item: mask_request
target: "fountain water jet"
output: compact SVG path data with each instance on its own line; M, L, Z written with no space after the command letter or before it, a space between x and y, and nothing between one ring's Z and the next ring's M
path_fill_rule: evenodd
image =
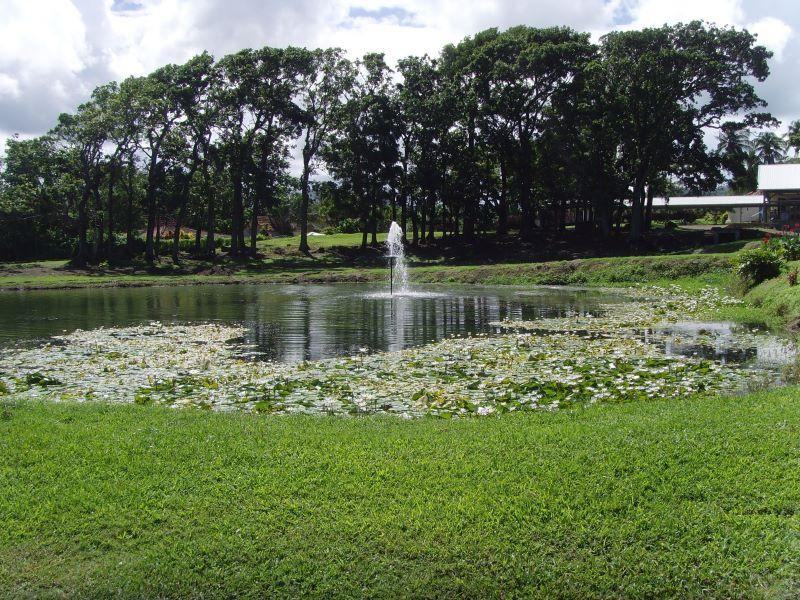
M390 226L387 241L388 256L390 267L390 293L394 294L394 288L398 287L400 293L406 293L408 290L408 277L407 266L404 253L403 232L401 228L397 223L393 221Z

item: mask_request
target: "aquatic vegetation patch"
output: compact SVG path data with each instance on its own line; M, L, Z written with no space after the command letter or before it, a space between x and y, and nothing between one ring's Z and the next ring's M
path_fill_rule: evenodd
M124 402L265 413L394 414L407 417L422 416L484 415L535 409L553 410L568 406L665 398L683 398L697 394L744 390L753 379L768 385L777 382L780 373L712 360L697 353L671 354L665 349L677 339L673 333L655 330L643 335L637 328L663 321L678 321L710 302L724 301L710 294L701 302L663 293L657 302L653 290L637 290L631 301L610 305L597 317L581 315L522 323L502 323L512 333L449 339L434 344L390 353L359 352L354 356L293 364L247 360L250 348L243 343L244 328L215 324L181 325L148 324L144 326L76 332L56 338L41 348L4 351L0 356L0 379L10 394L58 400ZM687 344L705 335L712 346L718 331L698 332ZM738 343L744 348L753 343L752 334L741 333Z
M741 305L741 300L722 294L717 288L707 287L702 289L695 295L689 294L678 286L660 287L655 285L617 290L617 293L627 295L630 301L626 302L600 304L596 313L569 314L563 317L530 321L518 320L494 321L492 325L506 330L529 331L586 331L611 332L621 329L640 329L662 324L679 322L696 317L702 312L720 306Z

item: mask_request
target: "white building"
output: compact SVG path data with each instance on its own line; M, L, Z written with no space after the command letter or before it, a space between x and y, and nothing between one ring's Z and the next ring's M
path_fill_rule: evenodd
M788 225L793 225L800 222L800 164L781 164L777 165L760 165L758 171L758 189L764 196L766 222L778 228Z
M667 198L653 197L653 209L680 210L694 209L719 211L725 209L728 213L727 223L734 224L757 224L763 222L764 214L764 196L759 193L748 195L726 196L692 196Z
M728 214L727 224L755 224L770 225L777 228L800 223L800 164L779 164L777 165L760 165L758 169L758 191L747 195L727 196L692 196L665 198L661 197L653 198L653 208L660 210L682 210L690 209L713 210L726 210Z

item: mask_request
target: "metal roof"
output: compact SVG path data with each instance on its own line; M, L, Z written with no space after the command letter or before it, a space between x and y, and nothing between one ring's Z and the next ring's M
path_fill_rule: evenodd
M800 164L780 164L778 165L759 165L758 170L758 188L762 191L787 191L791 190L800 192Z
M653 208L659 208L675 209L686 208L726 208L761 206L764 202L764 198L760 193L755 195L721 196L697 196L671 197L667 199L660 197L653 197Z

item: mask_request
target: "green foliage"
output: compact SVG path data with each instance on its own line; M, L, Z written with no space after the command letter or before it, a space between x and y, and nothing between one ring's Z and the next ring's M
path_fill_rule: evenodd
M789 261L800 260L800 233L789 233L778 236L771 237L770 244L777 244L778 249L784 258Z
M754 249L742 251L737 258L734 269L736 274L747 286L752 287L764 281L778 276L785 263L780 253L768 245L764 245Z
M699 224L720 225L725 224L727 221L728 215L727 211L707 211L696 220L695 222Z
M357 233L360 228L360 224L358 220L354 218L344 218L334 227L332 233Z
M641 235L645 189L666 194L676 181L689 190L713 190L729 174L732 189L751 188L756 161L779 162L786 152L783 140L771 131L750 142L748 130L775 124L753 86L767 77L769 52L748 32L694 22L640 30L611 32L592 45L589 34L563 27L488 29L443 48L438 57L407 57L397 63L397 79L383 55L372 53L350 62L339 49L254 47L215 59L206 51L181 64L168 64L144 76L99 86L72 114L62 114L52 132L38 139L9 141L0 180L0 257L73 256L75 265L97 264L118 254L106 240L124 232L126 241L144 233L146 258L152 266L159 252L152 232L157 218L227 235L230 255L241 259L247 250L243 233L252 218L269 214L278 234L300 230L300 251L309 253L308 226L352 232L354 218L366 232L386 231L390 205L415 224L427 242L433 242L433 223L469 244L486 230L505 234L516 219L523 237L531 238L535 212L547 215L542 227L555 229L570 218L568 198L587 208L585 230L608 236L619 201L634 192L633 210L626 214L632 238ZM710 126L723 128L717 153L708 152L702 138ZM303 171L296 181L288 173L291 146L300 148ZM322 164L332 178L327 189L310 181ZM788 134L789 145L796 143L796 126Z
M35 386L33 385L44 387L61 385L62 382L57 379L49 377L39 372L34 372L24 375L23 382L30 386Z

